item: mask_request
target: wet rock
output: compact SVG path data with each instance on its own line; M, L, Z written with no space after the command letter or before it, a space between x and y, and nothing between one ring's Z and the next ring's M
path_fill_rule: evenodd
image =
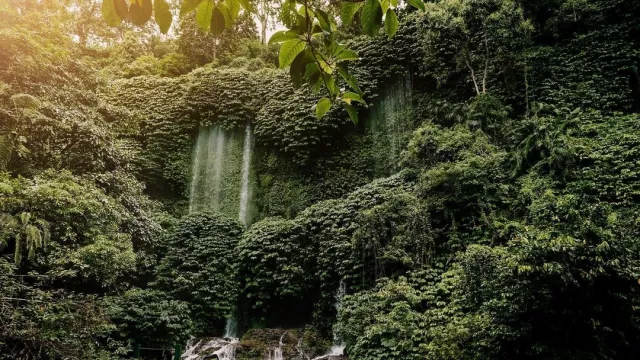
M316 359L339 360L345 360L347 357L331 354L330 348L331 342L321 336L311 328L304 329L252 329L246 332L240 340L215 338L204 338L192 341L181 360L311 360Z

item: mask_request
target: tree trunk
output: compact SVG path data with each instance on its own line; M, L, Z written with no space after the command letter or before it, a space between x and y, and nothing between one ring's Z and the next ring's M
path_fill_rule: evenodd
M267 43L267 24L268 18L266 9L262 8L258 17L261 24L261 37L262 43L266 45Z
M480 91L477 80L476 79L476 75L474 70L468 60L465 57L465 62L471 73L472 80L474 84L477 95L480 95Z

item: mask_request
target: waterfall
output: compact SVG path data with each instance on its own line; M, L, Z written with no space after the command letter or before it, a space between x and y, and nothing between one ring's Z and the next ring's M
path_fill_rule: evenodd
M273 350L273 356L271 352L270 351L268 360L283 360L283 353L282 349L284 344L283 341L284 337L287 333L288 332L284 332L281 337L279 341L279 346Z
M339 356L344 355L344 351L347 346L340 340L334 330L333 336L334 344L326 354L312 359L313 360L317 360L326 359ZM342 300L346 292L346 287L342 279L340 282L337 290L336 290L334 307L335 307L337 312L339 312L342 305Z
M231 318L227 318L225 328L224 338L231 339L236 339L237 337L237 322L235 318L233 317L229 317Z
M252 191L251 170L251 162L253 142L253 135L251 125L247 124L243 132L226 130L219 126L202 127L199 131L192 153L192 163L189 199L189 212L206 211L218 211L229 217L237 217L243 224L248 225L251 221L251 199ZM213 354L220 360L234 360L238 341L237 336L237 323L234 317L229 317L226 322L224 338L213 338L209 341L189 342L186 352L182 355L182 360L200 360L208 357L204 354Z
M184 360L197 360L200 356L196 353L196 349L200 348L202 341L199 341L195 344L193 340L190 340L187 344L186 350L185 351L182 355L181 359Z
M337 313L339 312L342 306L342 301L346 292L346 286L343 280L341 278L335 297L335 303L334 305ZM329 355L342 355L346 346L339 338L334 329L333 335L334 345L331 347Z
M227 344L214 353L218 358L218 360L235 360L236 345L239 341L237 339L233 339Z
M213 359L209 356L212 354L216 356L218 360L235 360L236 348L239 342L237 339L226 340L218 338L212 338L207 341L201 340L195 343L193 340L189 341L185 352L180 359L185 360L194 360Z
M190 186L189 207L189 211L190 213L194 211L197 203L199 202L199 187L202 181L202 172L201 170L206 162L207 152L204 148L204 144L208 143L208 130L200 130L196 144L193 151L191 187Z
M237 217L239 221L246 225L250 224L252 219L252 179L251 165L253 153L253 134L251 125L247 124L243 130L226 130L219 126L201 127L193 149L189 203L189 212L204 211L218 211L229 217Z
M247 210L250 193L249 194L250 186L250 170L252 151L252 130L250 124L247 124L245 128L245 132L243 149L242 164L242 171L241 190L239 212L239 219L243 224L247 225Z
M226 139L224 130L216 127L212 133L211 131L209 142L209 157L211 160L210 167L207 168L208 176L211 180L206 183L206 193L209 197L208 202L212 205L214 210L219 210L220 208L221 182L225 155L224 152Z
M379 100L375 101L370 114L369 120L366 124L367 134L371 139L377 150L374 154L374 173L375 177L387 176L398 170L399 157L413 129L412 116L412 82L411 77L409 73L398 78L385 89Z
M218 127L214 127L200 130L194 151L191 183L189 212L193 212L199 210L220 210L221 186L225 154L225 144L226 140L225 131Z

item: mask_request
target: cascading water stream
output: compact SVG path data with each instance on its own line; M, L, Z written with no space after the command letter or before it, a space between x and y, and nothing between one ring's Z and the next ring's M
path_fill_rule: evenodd
M412 77L407 73L385 88L381 97L372 108L369 120L366 124L368 134L378 150L373 155L375 159L374 164L374 177L382 177L387 176L397 171L400 153L407 142L407 138L412 132Z
M221 126L202 127L197 137L192 156L191 181L190 185L189 208L190 214L199 211L218 211L229 217L237 216L239 221L246 225L251 223L252 182L253 130L249 122L242 132L223 129Z
M221 184L224 162L225 154L224 154L226 138L224 130L216 127L215 130L211 135L215 140L209 140L209 154L212 154L213 164L207 170L212 173L209 177L212 181L207 182L206 190L206 194L210 196L209 201L215 211L220 209Z
M201 128L196 141L192 156L192 174L190 187L189 208L190 213L213 210L222 212L231 216L235 215L231 211L237 211L239 220L246 225L251 221L249 213L251 197L251 162L253 142L253 135L251 125L247 124L241 149L238 134L227 131L218 126ZM235 318L229 317L226 324L224 338L214 338L208 341L190 342L181 359L186 360L198 360L203 359L204 354L213 354L220 360L234 360L237 345L239 341L237 337L237 324ZM232 159L239 159L240 150L242 154L241 162ZM239 184L239 188L232 185Z
M280 338L278 347L273 350L273 357L270 351L268 360L283 360L283 351L282 349L284 345L283 341L284 337L287 333L288 332L284 332Z
M221 183L224 166L226 135L224 130L214 126L213 128L201 129L194 149L193 160L191 186L190 190L189 209L190 213L200 210L219 210L221 197Z
M334 344L328 352L324 355L317 357L311 360L317 360L326 359L330 358L344 355L345 345L341 341L334 330L333 336ZM334 307L335 307L337 312L339 312L342 305L342 300L346 292L346 286L341 279L340 282L337 290L336 290Z
M242 174L239 213L239 219L243 224L247 225L247 211L250 194L250 171L252 152L253 142L251 125L247 124L245 128L245 133L243 149L242 166Z
M203 148L203 144L208 143L208 136L209 132L204 130L200 130L196 144L194 148L192 164L192 174L189 201L189 212L191 213L195 211L196 205L198 203L199 187L202 181L202 168L207 159L207 152Z
M235 318L233 317L229 317L231 318L227 318L225 328L224 338L231 339L236 339L237 337L237 322Z
M238 339L233 339L217 351L213 353L218 356L218 360L235 360L236 346L238 342Z

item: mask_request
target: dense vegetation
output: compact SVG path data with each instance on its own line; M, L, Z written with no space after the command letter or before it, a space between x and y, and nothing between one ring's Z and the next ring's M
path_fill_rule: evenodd
M135 343L155 348L184 344L192 337L222 336L227 318L234 316L244 337L237 358L260 358L269 349L258 339L274 335L264 328L290 328L284 341L318 350L336 339L345 343L349 359L632 359L640 350L640 39L640 3L632 0L438 0L397 9L399 24L360 26L339 22L330 25L331 41L340 41L359 55L349 61L348 76L332 76L339 90L353 77L367 104L332 105L317 119L320 95L308 84L296 87L289 71L279 69L279 45L265 45L253 17L242 13L219 34L200 31L195 13L176 17L167 37L153 23L137 26L124 22L113 28L101 18L101 1L0 0L0 359L131 359ZM240 224L235 207L222 206L220 211L188 211L193 150L200 129L214 125L237 134L250 125L256 138L252 162L252 223ZM261 16L276 17L266 1L257 3ZM381 26L396 36L366 36ZM326 10L332 18L342 11L330 5ZM354 124L352 110L357 110L359 122Z

